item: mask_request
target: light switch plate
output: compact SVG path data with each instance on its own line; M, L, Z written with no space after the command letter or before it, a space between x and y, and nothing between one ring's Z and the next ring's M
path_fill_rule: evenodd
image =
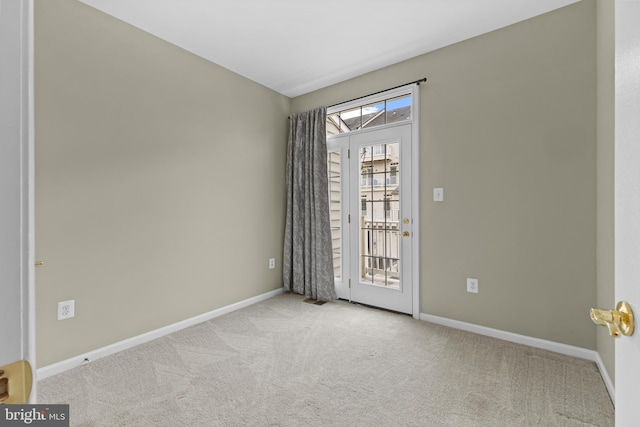
M434 188L433 191L433 200L436 201L443 201L444 197L444 193L443 188Z

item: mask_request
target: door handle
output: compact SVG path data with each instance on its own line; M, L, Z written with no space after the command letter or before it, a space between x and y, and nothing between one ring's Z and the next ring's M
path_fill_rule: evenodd
M0 378L0 402L3 402L8 399L9 396L8 391L8 378Z
M410 235L409 231L404 231L402 234L403 237L409 237Z
M607 327L611 336L618 337L621 335L630 336L634 333L634 319L633 312L629 304L624 301L619 301L615 310L606 310L594 308L590 308L590 316L592 321L597 324L602 325Z
M27 360L22 360L5 366L0 366L0 404L23 404L27 403L32 387L33 376L31 366Z

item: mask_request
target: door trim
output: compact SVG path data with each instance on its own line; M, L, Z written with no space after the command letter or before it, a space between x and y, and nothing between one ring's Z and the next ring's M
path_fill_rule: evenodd
M375 129L411 123L412 127L412 139L411 143L412 161L412 192L411 217L413 222L412 227L413 236L412 241L412 274L413 298L412 317L420 320L420 249L420 193L420 124L421 120L420 111L420 89L423 85L415 83L383 92L377 93L368 97L358 98L352 101L334 105L327 110L328 113L368 104L402 94L410 93L412 97L412 111L411 120L378 127ZM349 135L374 129L374 128L359 130L334 136L338 138L342 135Z
M12 360L8 363L25 360L35 367L35 260L34 247L35 243L34 228L34 77L34 0L0 0L0 8L3 22L7 24L2 29L4 42L2 46L3 58L8 60L2 63L3 84L9 84L14 90L0 104L0 109L9 119L2 135L13 155L2 167L11 175L11 187L7 187L11 202L6 208L16 215L16 220L3 222L2 226L11 228L18 231L16 238L10 243L9 253L16 256L19 265L13 267L18 280L9 280L3 275L3 287L16 292L20 299L18 314L19 324L2 325L16 330L15 350L5 356L13 358L19 353L17 360ZM28 403L35 403L37 394L35 377Z
M413 297L413 319L420 319L420 289L421 285L420 278L420 255L419 251L421 234L420 233L420 161L420 145L419 141L421 116L420 115L420 99L419 97L421 84L414 84L412 88L412 139L411 143L412 161L412 192L411 217L413 222L412 226L413 238L411 239L412 247L412 275Z

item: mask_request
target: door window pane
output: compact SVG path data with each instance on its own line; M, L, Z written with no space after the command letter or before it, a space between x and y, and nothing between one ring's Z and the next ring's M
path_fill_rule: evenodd
M397 173L399 162L399 143L388 143L361 147L359 151L360 184L359 195L362 205L361 215L359 223L360 231L360 283L394 288L399 289L400 238L399 227L399 185Z

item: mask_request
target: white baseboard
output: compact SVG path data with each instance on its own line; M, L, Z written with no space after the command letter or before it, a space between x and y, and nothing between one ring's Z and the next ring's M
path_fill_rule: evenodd
M37 369L37 381L63 372L81 365L124 350L153 340L169 334L206 321L271 298L283 293L285 288L280 288L206 313L133 337L124 340L47 366L42 367Z
M600 356L596 351L532 337L522 335L478 325L432 315L421 313L420 320L458 329L503 340L551 351L558 353L588 360L595 362L599 370L612 401L615 405L615 398L614 387L606 369Z
M600 353L595 352L595 356L596 358L595 362L598 367L606 387L609 393L612 402L615 407L615 388L610 376L599 354Z

